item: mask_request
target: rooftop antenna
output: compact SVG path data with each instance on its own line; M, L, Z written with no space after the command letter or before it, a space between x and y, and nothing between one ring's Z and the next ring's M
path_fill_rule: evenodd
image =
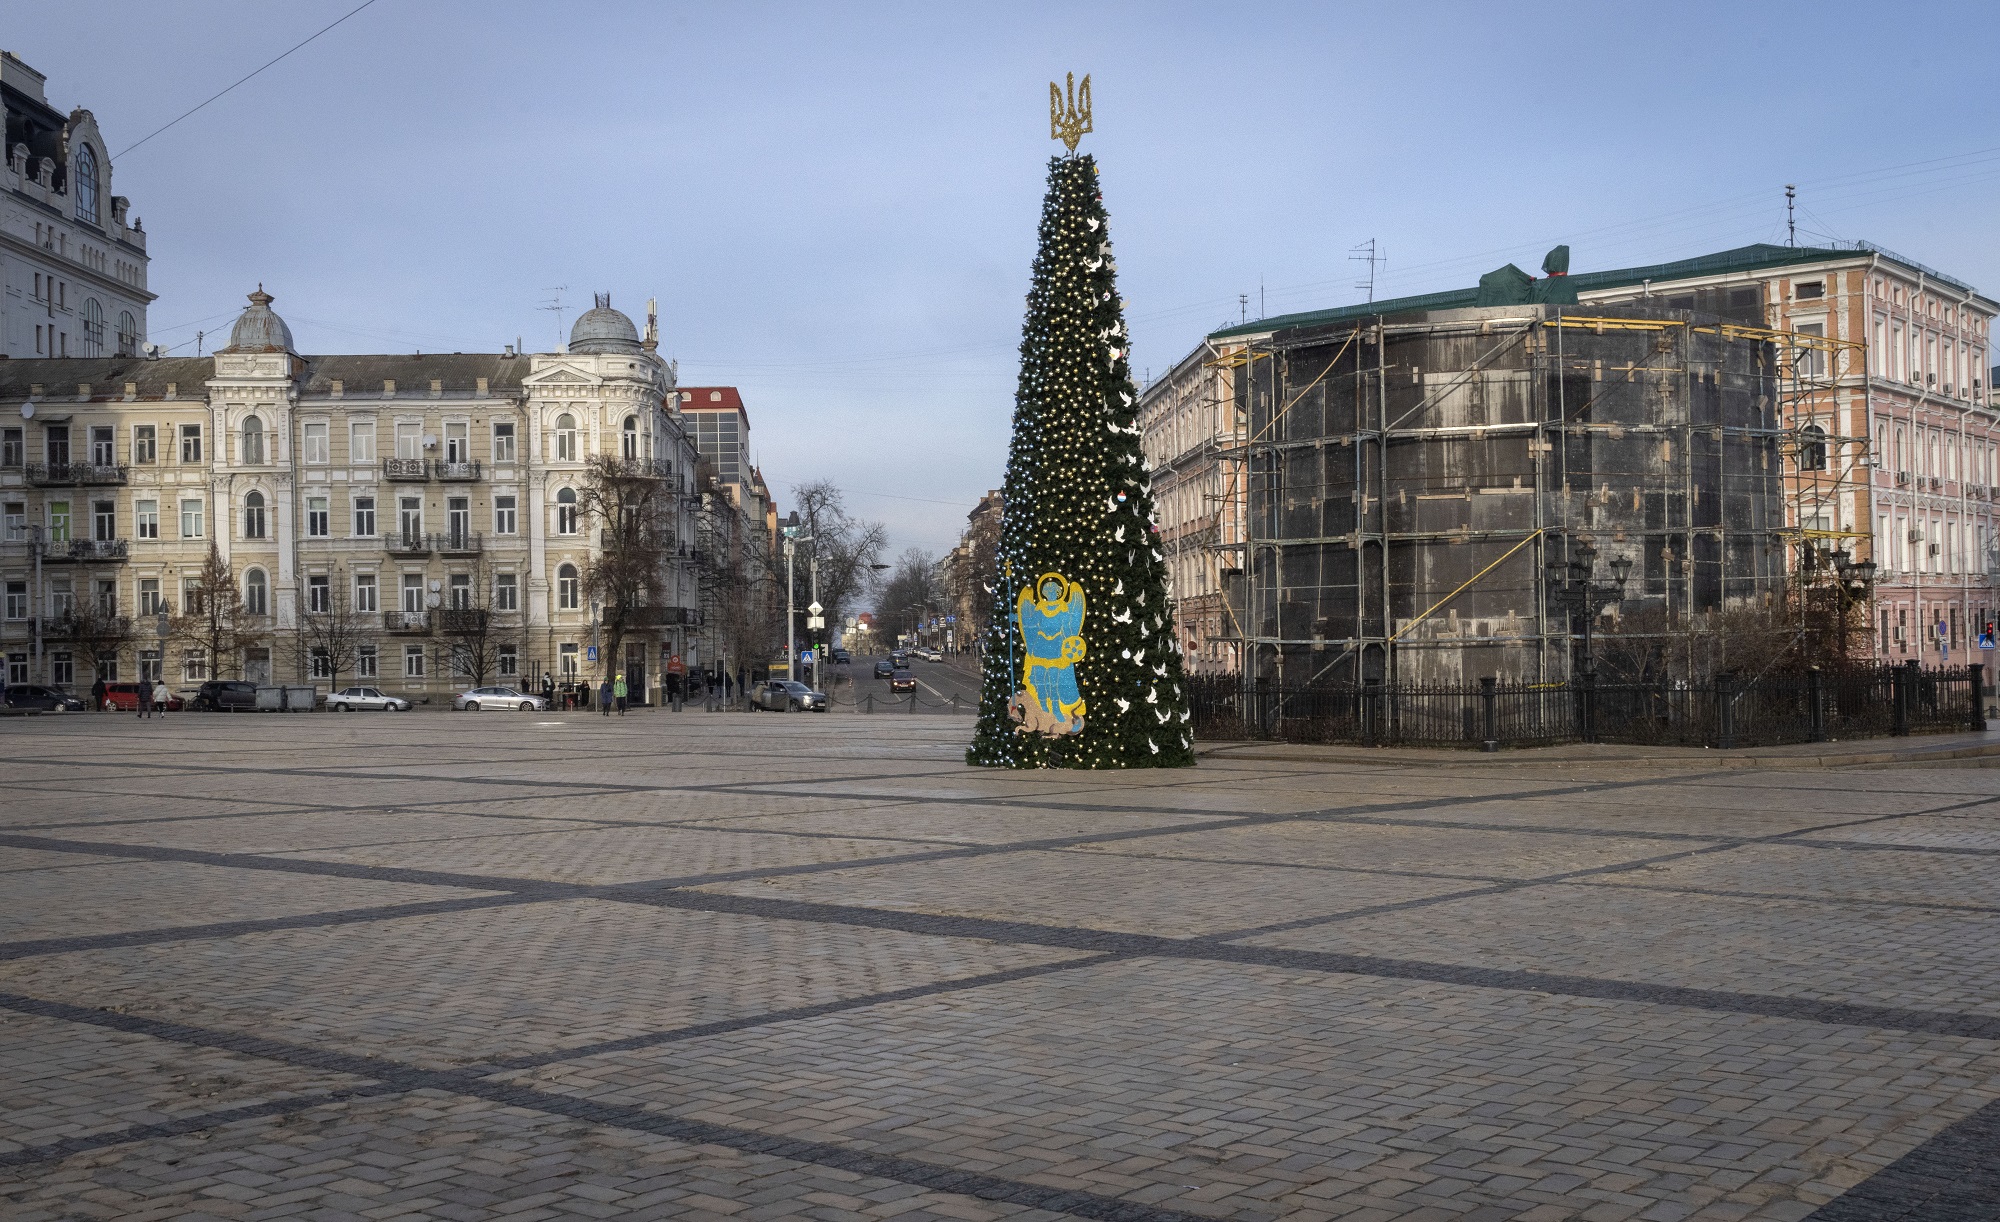
M1794 184L1787 184L1785 188L1787 207L1788 246L1796 246L1796 231L1794 213L1794 204L1796 196L1796 188Z
M1247 294L1239 294L1239 322L1247 322L1247 307L1248 295Z
M1375 289L1376 269L1378 264L1386 266L1387 260L1386 256L1378 252L1377 239L1371 238L1366 242L1351 248L1352 251L1365 253L1351 253L1349 257L1350 261L1361 261L1367 263L1367 275L1364 281L1356 282L1354 287L1365 290L1367 302L1372 303Z
M567 291L567 285L554 286L545 290L553 294L549 302L537 307L541 310L554 313L557 317L556 352L567 351L564 339L566 307L562 300L562 294Z
M202 357L202 350L205 331L197 331L197 357Z
M1265 288L1263 279L1260 275L1259 301L1260 303L1260 320L1268 316L1265 301Z

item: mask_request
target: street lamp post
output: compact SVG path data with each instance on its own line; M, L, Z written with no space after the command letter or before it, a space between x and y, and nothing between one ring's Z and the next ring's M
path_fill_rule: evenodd
M1586 544L1576 550L1571 561L1550 560L1546 566L1550 600L1567 613L1573 641L1579 617L1582 621L1582 650L1580 674L1574 660L1572 666L1572 688L1576 695L1578 727L1585 742L1596 742L1594 719L1595 707L1595 675L1592 642L1593 621L1604 607L1622 602L1632 563L1630 556L1621 554L1610 562L1613 578L1611 584L1592 581L1597 555L1595 548Z
M1848 637L1848 623L1853 605L1866 602L1869 597L1875 577L1876 565L1872 560L1854 562L1845 550L1841 549L1833 553L1832 562L1836 571L1837 611L1839 619L1838 630L1838 645L1843 662L1847 661L1849 644Z

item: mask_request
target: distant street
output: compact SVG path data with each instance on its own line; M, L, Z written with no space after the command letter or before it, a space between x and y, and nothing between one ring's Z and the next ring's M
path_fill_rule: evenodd
M971 712L977 706L980 678L977 660L973 655L946 655L947 660L936 664L912 657L910 670L918 684L915 713ZM856 655L850 665L829 667L818 683L834 699L834 713L911 712L911 694L891 692L888 678L875 678L875 667L881 655L868 656Z

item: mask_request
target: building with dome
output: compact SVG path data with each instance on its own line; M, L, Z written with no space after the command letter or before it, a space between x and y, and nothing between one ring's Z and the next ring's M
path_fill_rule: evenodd
M622 671L635 691L656 692L668 657L711 666L729 647L702 615L704 582L723 581L701 554L703 507L730 503L704 494L708 476L681 412L673 365L660 357L651 312L643 332L605 296L575 322L566 351L305 356L261 284L213 357L154 359L128 355L0 360L1 647L10 680L89 685L98 674L127 680L163 672L171 687L219 676L368 686L434 703L473 683L583 683ZM626 614L622 657L605 657L608 615L593 606L587 577L614 537L590 511L595 461L658 492L647 596ZM185 631L160 639L157 614L204 607L200 575L211 544L228 568L242 611L222 657ZM92 620L98 608L123 632L108 646Z
M112 163L93 113L80 107L65 113L48 103L44 76L10 52L0 51L0 254L0 354L9 358L62 357L94 358L139 353L146 336L147 308L155 296L148 291L146 235L124 196L113 194Z

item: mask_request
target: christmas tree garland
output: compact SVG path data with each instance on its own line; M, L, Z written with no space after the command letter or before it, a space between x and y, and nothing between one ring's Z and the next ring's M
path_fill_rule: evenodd
M1137 394L1126 359L1130 349L1095 162L1089 155L1052 158L1021 348L1021 364L1006 477L993 622L986 641L980 714L967 762L984 766L1102 768L1187 766L1193 764L1191 718L1137 417Z

